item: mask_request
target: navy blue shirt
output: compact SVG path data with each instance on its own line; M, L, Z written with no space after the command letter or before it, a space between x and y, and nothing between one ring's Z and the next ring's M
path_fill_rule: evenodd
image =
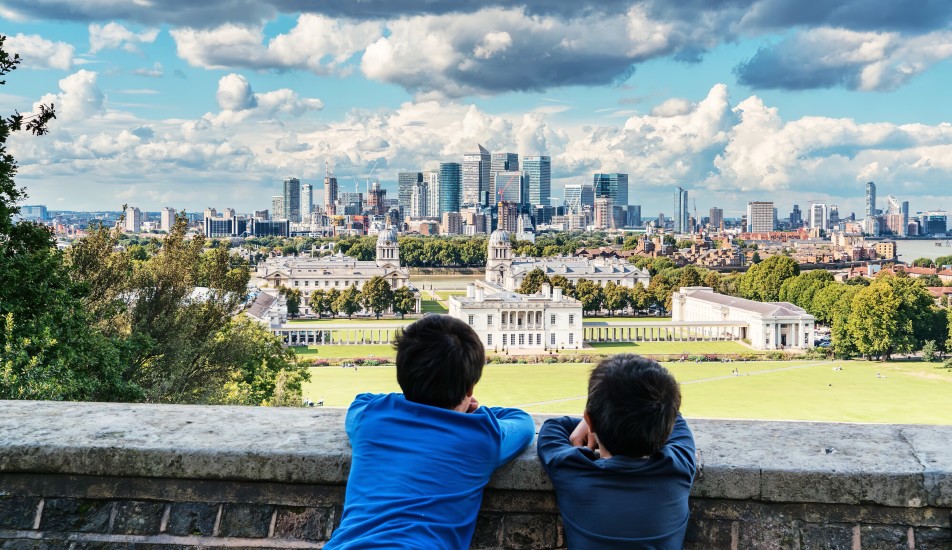
M696 466L695 445L692 433L683 418L678 415L672 434L663 448L650 457L638 458L616 455L605 459L597 458L590 449L570 445L569 437L581 419L566 417L548 419L539 431L537 450L541 463L554 484L563 521L567 545L570 550L602 549L681 549L689 516L688 501Z
M347 484L342 520L325 549L403 548L430 549L467 549L472 538L484 488L493 472L523 451L531 442L535 431L534 422L528 414L518 409L481 407L469 414L410 402L401 394L360 394L348 409L345 425L352 449L352 462Z

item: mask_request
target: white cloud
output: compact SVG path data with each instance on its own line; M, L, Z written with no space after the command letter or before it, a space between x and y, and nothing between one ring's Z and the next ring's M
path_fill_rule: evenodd
M90 47L90 53L96 53L102 50L121 48L129 52L139 52L138 44L153 43L158 35L159 29L146 29L138 33L130 30L117 22L111 22L104 25L90 24L88 28Z
M233 73L223 77L219 80L219 84L216 98L219 106L224 110L239 111L253 108L257 105L257 101L249 83L243 76Z
M67 121L84 120L102 113L104 98L103 94L96 84L97 73L85 70L81 70L64 78L59 81L60 93L44 95L33 107L33 112L39 112L39 104L48 104L53 103L55 106L57 118Z
M164 74L163 67L161 63L155 62L151 69L142 68L134 69L133 74L140 76L144 76L154 78L161 78Z
M8 37L4 48L9 52L19 54L22 60L21 67L36 69L46 68L50 69L71 70L75 51L72 45L62 42L54 42L37 35L25 35L19 32L17 35Z

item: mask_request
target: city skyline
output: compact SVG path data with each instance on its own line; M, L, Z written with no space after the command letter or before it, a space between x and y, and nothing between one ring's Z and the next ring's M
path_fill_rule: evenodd
M55 102L59 113L49 137L29 140L15 135L9 147L22 166L17 182L28 189L30 204L46 204L52 210L119 210L124 202L154 212L167 205L192 210L227 204L244 212L267 208L289 175L313 186L314 204L323 204L324 165L330 162L343 190L372 172L391 197L396 196L398 172L438 170L441 163L459 163L481 143L488 151L552 157L552 197L562 197L565 186L588 183L594 173L629 173L630 203L641 205L646 216L670 211L671 190L678 185L724 211L742 211L748 201L771 200L778 204L837 203L842 211L864 212L864 183L874 180L881 191L910 201L912 209L951 208L952 132L942 91L952 79L948 31L952 6L903 7L886 4L870 10L847 0L825 4L808 14L797 14L773 0L682 10L657 2L612 2L596 5L533 1L514 7L489 2L479 6L410 1L395 7L375 1L323 8L325 12L283 12L280 3L237 0L238 5L104 2L76 5L58 0L12 0L0 10L10 36L5 49L19 52L24 62L0 98L3 108L30 112L37 101Z

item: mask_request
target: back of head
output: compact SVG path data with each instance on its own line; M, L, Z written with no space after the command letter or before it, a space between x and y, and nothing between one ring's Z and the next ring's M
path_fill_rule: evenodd
M398 382L406 398L410 401L447 409L458 406L480 378L485 360L485 350L476 332L467 324L453 317L442 315L428 315L406 327L395 339L397 375Z
M648 456L662 448L672 431L681 403L680 389L674 377L657 362L632 354L621 354L607 358L595 367L590 376L588 398L586 409L590 418L592 431L596 433L600 442L611 454L638 457Z

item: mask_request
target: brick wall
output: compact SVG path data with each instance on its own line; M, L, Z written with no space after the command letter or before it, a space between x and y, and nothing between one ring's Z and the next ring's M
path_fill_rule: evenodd
M349 460L340 411L97 404L0 402L0 548L321 548L339 521ZM952 460L950 427L897 426L721 421L691 421L698 441L701 470L693 491L686 549L739 548L952 549ZM543 549L565 548L554 494L531 449L496 475L486 492L472 548Z

